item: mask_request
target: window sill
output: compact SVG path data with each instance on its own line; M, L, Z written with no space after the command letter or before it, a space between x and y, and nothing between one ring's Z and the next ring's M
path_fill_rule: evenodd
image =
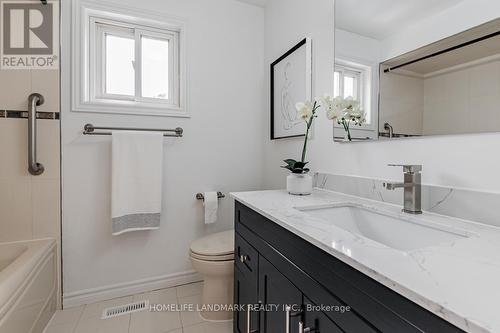
M122 114L148 116L177 117L184 118L190 118L190 115L186 112L185 108L160 103L156 104L139 102L125 101L111 101L100 100L98 101L79 103L75 103L72 108L72 112L98 113L111 114Z
M376 131L376 129L374 125L372 124L368 125L363 125L361 126L351 125L350 130L353 131ZM339 129L343 130L344 129L342 125L339 125L335 124L334 127L334 129Z

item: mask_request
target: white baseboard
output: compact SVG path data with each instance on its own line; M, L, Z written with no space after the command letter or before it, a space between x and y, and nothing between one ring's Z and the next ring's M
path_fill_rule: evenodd
M63 308L69 308L84 305L120 297L128 296L140 293L154 290L167 288L200 281L202 280L201 276L195 270L189 271L139 280L83 290L63 294Z

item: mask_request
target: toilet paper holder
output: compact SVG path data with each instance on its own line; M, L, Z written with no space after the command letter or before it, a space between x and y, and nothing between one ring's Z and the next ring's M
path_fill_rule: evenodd
M196 195L196 199L199 200L204 200L204 194L202 193L197 193ZM218 191L220 192L217 192L217 195L218 199L226 198L225 197L225 196L222 192Z

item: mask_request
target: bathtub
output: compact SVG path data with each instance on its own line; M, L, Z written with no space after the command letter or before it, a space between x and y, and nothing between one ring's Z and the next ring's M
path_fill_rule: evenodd
M52 239L37 240L0 243L0 333L39 333L43 331L47 323L55 312L57 303L57 277L56 242Z

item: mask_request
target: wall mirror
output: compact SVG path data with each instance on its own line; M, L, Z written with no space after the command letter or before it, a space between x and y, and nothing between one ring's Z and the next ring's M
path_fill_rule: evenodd
M446 1L433 4L428 1L393 2L396 6L391 6L389 11L372 16L369 9L356 10L356 1L336 0L336 18L335 95L343 97L350 96L358 101L366 114L366 122L360 126L351 126L352 141L383 140L439 135L491 132L500 132L500 18L389 60L380 59L381 48L388 45L390 38L400 29L430 15L436 6L441 6L440 10L446 10ZM334 138L338 141L345 141L343 127L336 124L334 128ZM387 0L376 0L373 4L373 11L382 2ZM454 1L448 1L450 7Z

